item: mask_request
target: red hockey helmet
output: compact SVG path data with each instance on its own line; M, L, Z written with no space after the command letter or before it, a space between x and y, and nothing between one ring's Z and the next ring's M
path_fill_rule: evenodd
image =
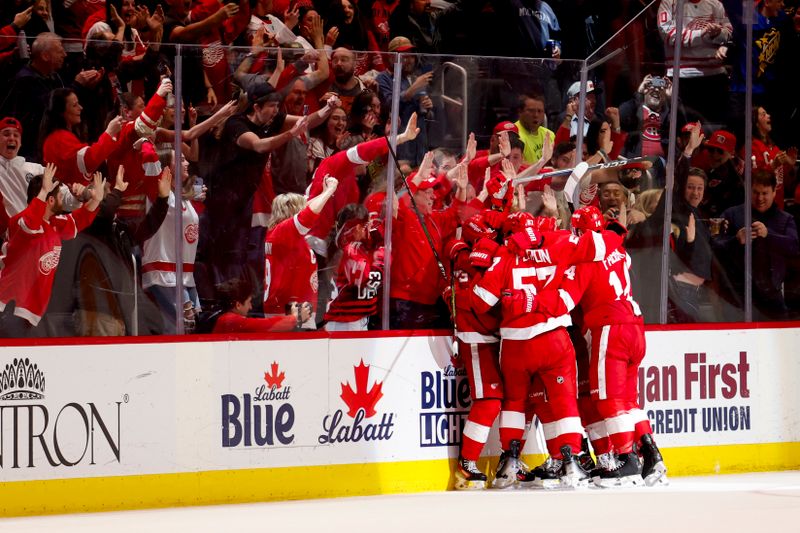
M540 232L552 232L558 230L558 223L557 219L553 217L537 216L534 220L533 224L533 228Z
M535 217L529 213L522 211L515 212L508 215L503 224L503 231L506 236L523 230L529 227L535 227Z
M462 240L471 245L482 238L487 238L491 240L495 239L497 234L496 231L487 224L482 214L478 213L469 218L462 226Z
M605 221L601 212L596 206L588 206L583 208L576 210L571 217L571 224L573 229L577 231L601 231L605 224Z

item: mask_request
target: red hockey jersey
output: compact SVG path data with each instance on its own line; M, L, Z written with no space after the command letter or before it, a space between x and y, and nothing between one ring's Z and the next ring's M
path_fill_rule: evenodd
M318 216L307 207L291 218L283 221L267 232L265 243L265 270L263 307L266 314L285 314L286 306L291 302L310 302L315 311L317 306L318 278L316 257L306 241L305 236L318 220Z
M157 190L157 179L162 169L153 143L149 141L143 141L138 148L134 148L140 136L140 132L151 131L155 132L160 118L166 105L166 100L155 93L139 117L123 125L122 129L118 138L118 149L108 157L109 178L114 180L120 164L126 169L124 178L128 185L127 189L123 192L122 203L117 212L118 216L124 218L136 218L145 216L145 199L148 192ZM145 128L138 127L141 123Z
M338 187L333 197L328 201L320 214L319 219L311 231L311 235L323 240L327 238L330 231L334 224L337 214L345 205L358 202L360 193L356 179L355 170L358 165L367 165L373 160L388 154L388 140L384 137L359 144L345 151L342 151L324 159L314 173L309 191L309 198L313 198L322 193L325 175L330 175L338 180Z
M383 248L371 251L364 242L351 242L345 247L339 264L336 285L338 293L330 305L325 317L325 321L352 322L377 313L379 291L382 281L383 259Z
M103 133L95 144L89 145L82 143L74 133L65 129L59 129L52 132L46 139L43 146L43 158L45 164L52 163L56 165L58 173L56 177L63 183L70 185L74 183L88 184L92 174L106 160L117 147L116 142L107 133Z
M589 329L614 324L643 324L641 309L631 294L631 283L629 274L631 259L623 247L618 247L602 261L575 265L565 271L563 282L556 295L554 291L548 291L539 295L536 307L546 309L548 313L558 314L572 311L578 304L583 312L583 329Z
M13 300L16 304L14 314L25 319L34 326L38 324L48 305L56 270L60 257L62 240L72 239L93 221L98 211L88 211L84 206L68 215L53 216L47 221L43 220L46 204L38 198L34 198L26 209L11 218L9 225L9 240L4 246L0 260L4 265L0 273L0 311L4 310L7 304Z
M403 196L399 202L398 214L393 225L392 237L393 247L391 274L391 297L431 305L435 303L446 286L419 219L411 206L408 196ZM444 259L444 244L453 237L460 222L466 219L467 204L454 198L453 204L446 210L433 212L425 217L425 223L437 252Z
M456 314L455 312L456 334L457 338L463 342L471 344L485 344L500 342L499 334L501 318L499 308L493 308L485 313L478 313L472 307L472 298L473 288L482 279L483 271L471 266L467 253L459 255L454 265L453 272L453 281L456 294L455 298ZM451 302L447 300L446 304L450 306Z
M591 232L579 237L562 232L545 233L542 247L528 250L522 257L512 253L505 248L501 248L483 278L473 289L472 305L477 312L486 312L500 302L504 291L508 289L524 290L529 306L522 312L512 312L504 308L500 331L502 339L527 340L546 332L571 325L571 320L568 312L552 316L544 310L534 308L534 301L538 293L550 289L557 289L560 285L565 271L571 264L603 260L608 254L608 250L614 250L622 243L622 237L610 231L599 233Z

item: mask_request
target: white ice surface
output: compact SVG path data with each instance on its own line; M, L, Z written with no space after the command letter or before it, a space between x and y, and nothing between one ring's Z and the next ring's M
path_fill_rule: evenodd
M428 493L201 507L189 507L154 510L0 519L0 532L106 533L149 532L231 533L312 531L317 532L479 532L483 533L564 532L630 532L645 533L668 532L800 532L800 471L711 476L672 479L669 487L654 488L552 492L526 490L502 491Z

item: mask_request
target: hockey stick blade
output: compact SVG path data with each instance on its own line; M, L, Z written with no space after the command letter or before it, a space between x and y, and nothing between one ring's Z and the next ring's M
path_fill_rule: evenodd
M588 170L589 166L586 162L580 162L573 170L564 187L564 194L574 205L574 200L573 195L581 180Z

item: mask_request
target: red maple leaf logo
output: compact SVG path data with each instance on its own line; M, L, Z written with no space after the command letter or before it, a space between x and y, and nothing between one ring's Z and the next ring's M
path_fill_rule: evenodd
M349 383L341 384L342 389L341 398L349 407L348 416L355 417L359 409L364 409L366 419L376 415L375 405L382 397L382 382L375 382L371 388L367 391L369 372L369 366L364 364L362 359L359 365L354 368L356 389L354 392Z
M274 386L277 388L281 388L283 380L285 379L285 374L282 370L278 375L279 366L277 362L273 362L271 365L271 374L266 372L264 375L264 379L270 389Z

